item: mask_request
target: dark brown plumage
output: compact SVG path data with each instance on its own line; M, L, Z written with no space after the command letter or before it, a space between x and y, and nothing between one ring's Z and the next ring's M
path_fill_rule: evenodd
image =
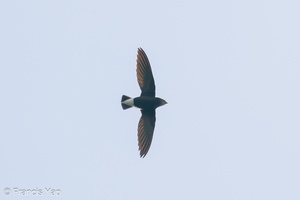
M142 96L156 97L155 96L155 84L152 72L150 63L147 57L147 56L143 50L144 49L139 48L138 50L137 61L137 70L136 68L138 83L142 92L141 95Z
M154 131L156 118L155 115L155 110L153 109L151 110L141 110L142 115L139 121L138 128L138 142L140 154L141 157L145 157L148 152L151 145L152 140Z
M123 95L121 101L122 107L124 110L134 106L141 109L142 116L139 121L138 128L138 142L140 154L141 157L145 157L147 154L151 145L154 131L156 118L155 113L156 108L163 105L167 103L166 101L160 98L155 97L155 83L152 72L150 63L145 52L144 52L142 48L139 48L137 58L137 68L136 70L138 83L140 87L141 91L141 96L133 99L127 96Z

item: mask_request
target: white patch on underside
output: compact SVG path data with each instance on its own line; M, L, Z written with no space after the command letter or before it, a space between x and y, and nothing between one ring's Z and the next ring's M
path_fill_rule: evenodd
M133 107L134 105L134 100L135 99L132 98L128 99L122 102L123 104Z

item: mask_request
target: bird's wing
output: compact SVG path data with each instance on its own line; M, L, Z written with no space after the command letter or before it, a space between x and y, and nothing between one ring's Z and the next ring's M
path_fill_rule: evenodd
M140 154L140 157L145 157L148 152L152 141L156 118L155 115L155 111L154 109L152 110L141 110L142 114L142 115L139 121L138 128L138 142Z
M138 84L139 84L141 91L142 91L141 96L144 96L155 97L155 84L152 72L150 63L145 52L144 52L142 48L139 48L138 50L137 61L137 70L136 68L137 76Z

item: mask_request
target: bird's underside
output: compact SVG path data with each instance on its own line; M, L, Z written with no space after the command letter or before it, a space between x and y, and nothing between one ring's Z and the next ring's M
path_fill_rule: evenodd
M121 102L123 110L133 107L136 107L140 109L142 114L138 124L138 144L140 153L140 157L145 157L147 154L151 145L154 131L156 118L156 114L155 109L158 107L163 105L167 103L165 100L155 97L155 83L152 72L150 63L146 54L142 48L138 48L137 63L136 67L137 79L138 83L141 90L141 97L131 98L123 94Z
M137 61L137 70L136 68L137 76L138 84L139 84L141 91L141 99L143 96L148 97L155 97L155 84L150 63L146 54L143 50L144 49L139 48L138 50ZM147 154L151 145L152 140L154 131L156 118L155 115L155 110L154 108L146 110L141 110L142 115L139 122L138 127L138 142L140 154L141 157L145 157Z

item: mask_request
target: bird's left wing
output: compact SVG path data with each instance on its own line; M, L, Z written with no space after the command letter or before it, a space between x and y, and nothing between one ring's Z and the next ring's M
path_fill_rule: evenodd
M141 90L142 90L141 96L146 96L155 97L155 84L152 72L150 63L145 52L144 52L142 48L139 48L138 50L137 61L137 70L136 68L138 83L139 85Z
M141 110L142 114L138 126L138 142L140 154L140 157L145 157L148 152L152 141L156 118L155 115L155 111L154 109L152 110Z

